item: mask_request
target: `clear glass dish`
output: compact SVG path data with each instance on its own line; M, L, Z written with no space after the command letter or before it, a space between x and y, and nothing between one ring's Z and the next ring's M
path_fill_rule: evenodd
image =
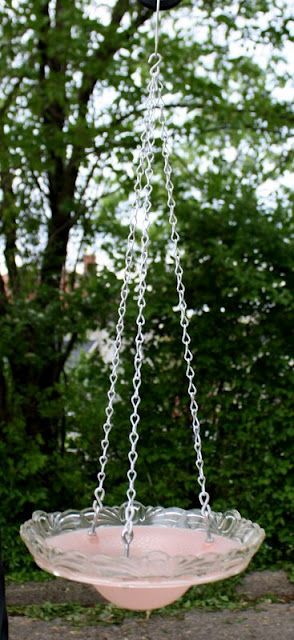
M220 513L212 512L209 521L210 542L207 535L207 521L198 509L185 511L179 508L145 507L137 502L134 523L134 538L130 547L130 558L125 557L121 535L125 521L125 505L118 507L104 507L99 514L95 536L88 535L94 514L92 509L77 511L70 510L48 514L42 511L36 511L30 520L21 526L21 537L39 566L56 576L91 584L107 599L117 605L128 609L145 610L165 606L180 597L190 586L215 581L237 574L245 569L265 537L264 531L256 524L242 518L236 510Z

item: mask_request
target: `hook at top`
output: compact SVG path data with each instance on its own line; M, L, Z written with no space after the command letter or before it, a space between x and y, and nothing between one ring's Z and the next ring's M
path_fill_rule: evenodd
M160 0L160 10L165 10L170 9L178 5L181 1L182 0ZM155 11L156 11L157 7L157 0L139 0L140 3L144 6Z
M162 59L162 56L157 52L155 52L149 57L148 62L152 65L150 69L150 75L154 77L159 75L160 71L160 67Z

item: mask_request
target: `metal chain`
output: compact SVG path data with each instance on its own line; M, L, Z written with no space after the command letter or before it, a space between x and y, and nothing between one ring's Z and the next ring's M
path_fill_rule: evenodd
M136 173L135 192L135 201L133 209L133 215L127 242L124 277L121 289L115 340L114 345L114 353L112 361L110 377L110 387L108 393L108 404L106 408L106 420L103 425L103 438L101 442L101 455L99 459L100 470L97 476L98 484L94 492L95 498L93 504L94 516L90 533L94 536L99 512L103 506L105 494L104 484L106 475L106 467L108 460L109 439L113 424L114 403L117 397L116 389L122 346L122 337L124 329L127 299L129 294L129 287L132 276L132 269L134 261L134 251L138 214L142 204L146 202L147 193L143 195L142 179L145 174L148 187L150 179L151 155L153 160L151 147L154 142L154 124L153 120L154 108L154 98L156 91L156 81L159 71L159 55L155 62L151 56L150 61L155 63L150 70L151 78L148 88L148 95L146 101L143 132L141 136L141 144L139 154L139 161Z
M185 287L183 281L183 269L181 265L180 251L178 246L180 238L177 229L178 222L174 211L176 205L173 194L174 188L172 177L172 169L170 161L171 152L169 142L169 137L164 110L164 105L162 97L162 84L160 80L158 85L160 112L159 118L161 126L162 150L162 154L164 161L164 171L166 182L166 188L168 199L169 217L169 221L171 228L171 243L175 267L175 271L180 314L180 323L182 330L182 342L184 346L184 357L186 364L186 374L188 381L188 392L190 400L190 410L192 418L192 426L194 437L194 447L196 455L196 466L198 470L198 482L200 486L199 500L201 505L201 512L204 517L208 517L211 511L209 503L209 495L206 489L206 479L204 473L204 465L202 455L202 448L200 430L200 423L198 417L198 405L196 401L197 390L194 382L195 372L192 364L193 356L189 345L191 341L188 329L189 323L187 312L187 304L185 298Z
M145 299L147 271L148 269L148 257L149 235L152 183L155 134L155 114L158 103L157 97L158 93L158 77L160 70L161 55L157 54L152 54L148 61L154 63L150 70L151 78L149 85L149 99L152 106L150 114L150 124L149 151L146 155L146 167L145 172L146 184L144 190L144 200L143 204L144 216L144 227L141 242L141 251L139 271L140 275L138 290L138 314L136 322L137 326L137 332L135 342L135 348L134 367L135 371L133 379L133 393L131 399L133 410L130 417L131 427L131 431L129 437L130 445L130 449L128 457L130 465L127 475L129 483L127 494L127 503L125 511L125 525L122 533L122 537L125 545L125 554L128 558L130 545L133 538L133 523L135 512L135 507L134 505L136 496L135 483L137 475L135 467L138 456L137 447L139 436L137 428L140 420L139 409L140 401L141 373L143 358L143 345L144 339L143 328L145 324L144 309L146 304Z
M151 78L148 85L148 96L146 101L144 122L138 166L136 174L134 213L128 238L124 278L121 290L113 358L110 377L110 386L106 411L106 420L103 426L104 436L101 443L100 470L98 474L98 485L95 491L95 499L93 503L94 517L91 531L94 535L98 516L105 496L104 484L108 459L109 438L112 427L112 421L115 400L117 396L116 389L122 344L126 306L134 259L134 248L138 214L141 208L143 212L143 230L141 238L141 246L139 267L137 331L135 341L135 348L132 405L133 410L130 417L131 429L129 436L130 446L128 457L130 465L127 475L128 480L127 501L125 509L125 524L122 534L125 547L125 555L129 556L130 545L133 538L133 523L136 509L135 504L136 492L135 488L137 455L138 433L141 378L143 358L144 329L145 321L144 313L148 259L149 234L153 168L155 137L155 118L157 106L159 109L159 122L161 126L162 152L164 163L165 184L168 198L169 220L171 228L171 244L174 258L184 353L194 440L194 445L200 490L199 497L202 515L209 521L210 512L209 495L206 490L201 445L200 427L196 398L197 390L194 383L195 372L191 363L193 358L190 348L189 324L179 247L179 238L173 193L174 189L170 159L169 136L164 113L164 104L162 98L162 83L159 79L161 57L158 50L159 12L160 1L157 0L157 8L155 46L155 51L148 60L152 65L150 71Z

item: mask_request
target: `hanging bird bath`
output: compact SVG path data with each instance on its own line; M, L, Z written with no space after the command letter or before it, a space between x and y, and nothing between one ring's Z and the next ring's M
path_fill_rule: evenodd
M144 4L156 9L155 49L149 60L151 65L140 152L135 185L135 201L126 254L124 278L122 284L106 414L101 445L100 468L93 507L82 511L69 511L47 514L39 510L21 528L21 536L39 566L54 575L93 585L102 596L118 606L138 610L149 610L167 605L181 596L190 586L227 578L244 570L264 538L264 531L256 524L244 519L234 509L223 514L211 511L204 472L198 411L190 342L188 318L174 199L169 139L162 96L163 85L160 76L161 57L158 51L159 9L178 4L180 0L166 0L160 8L160 0L139 0ZM156 135L156 126L160 131L171 235L169 248L174 260L176 283L193 439L198 475L200 509L186 511L179 508L145 507L136 501L135 481L137 476L136 470L141 378L145 320L144 315L147 275L152 182ZM131 401L129 462L127 500L121 507L104 507L105 492L104 488L110 435L112 427L115 402L118 398L116 390L123 339L126 304L132 279L137 282L137 307L133 387ZM136 232L139 212L144 215L140 227L141 243L139 263L136 273Z
M89 527L93 521L94 510L88 510L49 514L39 511L21 528L21 536L40 567L57 576L92 584L103 597L121 607L138 610L149 610L169 604L185 593L190 586L223 579L243 571L263 540L264 532L258 525L242 518L236 510L225 513L211 513L209 520L209 537L207 533L207 522L199 510L186 511L178 508L145 507L135 502L134 535L130 557L123 556L121 539L125 520L125 506L110 508L105 507L100 511L97 521L97 535L89 536Z

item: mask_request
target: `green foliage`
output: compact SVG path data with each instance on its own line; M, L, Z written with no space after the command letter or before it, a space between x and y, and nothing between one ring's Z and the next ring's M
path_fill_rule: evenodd
M269 594L262 598L250 599L235 590L240 579L232 578L228 580L211 584L192 588L176 602L164 608L151 612L153 617L160 615L176 616L193 609L205 609L210 611L221 610L240 610L264 603L283 602L283 599ZM48 621L58 618L74 626L80 627L104 624L118 625L129 619L143 620L147 614L140 612L134 612L117 608L109 603L97 604L91 607L82 606L76 603L68 604L53 604L48 602L41 605L13 606L9 607L9 615L21 615L26 617ZM149 617L150 612L146 612Z
M293 499L290 477L293 455L291 447L293 404L293 373L289 364L289 339L293 300L291 292L292 250L286 240L292 234L292 221L280 205L270 216L259 210L252 193L247 189L238 198L232 190L225 196L221 209L197 208L189 200L180 203L187 301L192 314L190 328L194 347L198 386L198 394L208 486L214 509L239 508L243 516L257 521L266 529L267 539L257 557L257 566L289 560L292 554L290 521ZM197 505L197 486L185 379L178 319L172 308L176 303L174 279L170 265L154 260L150 266L148 299L146 309L146 342L143 372L137 489L138 499L145 503L193 507ZM103 401L106 397L105 366L96 356L84 359L71 375L68 400L74 424L78 425L80 434L74 444L85 456L85 469L98 468L97 451L98 427L103 421ZM134 303L130 302L127 324L127 343L123 360L124 366L119 387L121 402L117 404L110 448L108 498L111 503L121 502L125 495L132 368L131 356L135 350L131 328L135 313ZM165 235L164 226L154 232L154 247L159 251ZM246 217L243 212L246 200Z
M0 520L5 558L10 571L31 573L31 565L15 535L20 523L36 508L51 510L89 504L95 483L107 389L108 368L98 353L78 358L90 331L106 329L113 336L120 281L115 275L122 269L134 173L133 157L141 129L141 102L148 76L147 54L154 46L149 13L136 2L117 0L94 16L89 2L25 0L0 8L1 61L0 68L0 229L4 268L0 281ZM258 557L262 564L289 559L289 514L293 496L288 479L290 468L290 417L293 413L290 335L293 308L291 195L284 186L291 164L290 136L294 118L285 95L289 73L283 60L290 27L288 3L278 0L241 3L233 6L228 0L193 3L188 0L163 20L161 44L165 59L162 71L167 90L166 102L174 135L174 176L192 340L197 372L198 394L207 477L214 508L239 507L243 515L257 520L266 527L267 539ZM137 490L142 502L196 505L197 486L178 321L171 308L176 305L175 288L170 261L165 256L168 233L163 180L154 178L153 206L158 215L153 225L146 320L148 337L143 375ZM136 306L130 303L121 376L109 464L109 501L121 502L125 497L132 363ZM105 250L107 269L103 263L81 275L81 255L98 247ZM264 198L261 190L273 183L272 197ZM179 13L189 11L189 22L178 20ZM162 162L156 153L156 176Z

